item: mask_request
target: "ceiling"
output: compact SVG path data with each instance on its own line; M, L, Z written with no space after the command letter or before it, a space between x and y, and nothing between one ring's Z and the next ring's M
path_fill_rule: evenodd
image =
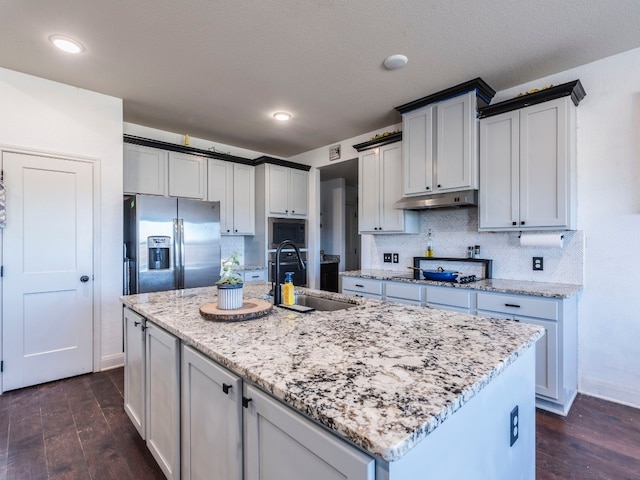
M0 66L124 99L124 121L207 139L284 158L400 122L400 117L393 107L480 76L498 91L640 46L640 11L638 0L493 0L489 1L467 0L217 0L132 0L81 1L65 0L0 0ZM80 57L59 53L48 42L49 35L56 33L70 35L84 44L86 50ZM404 70L387 71L381 63L388 55L401 53L410 59ZM280 109L294 114L290 122L276 122L271 115Z

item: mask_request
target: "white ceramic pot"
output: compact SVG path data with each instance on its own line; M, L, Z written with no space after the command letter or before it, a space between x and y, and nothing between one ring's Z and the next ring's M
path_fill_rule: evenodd
M218 296L218 308L222 310L232 310L241 308L243 304L243 284L231 285L223 284L217 286Z

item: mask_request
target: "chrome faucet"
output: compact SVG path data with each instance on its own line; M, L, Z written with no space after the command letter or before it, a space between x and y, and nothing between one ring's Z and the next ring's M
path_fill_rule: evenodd
M274 305L278 305L282 303L282 298L280 278L280 255L283 248L289 246L293 248L297 254L298 258L298 263L300 270L305 269L305 265L300 251L296 245L290 240L285 240L278 245L275 256L275 267L273 295L274 301Z

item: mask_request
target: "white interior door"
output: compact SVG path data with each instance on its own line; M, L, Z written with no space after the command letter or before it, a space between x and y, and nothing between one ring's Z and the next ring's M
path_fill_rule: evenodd
M2 159L6 192L6 206L7 220L3 235L4 276L2 283L3 300L2 319L3 358L4 362L3 391L19 388L92 371L93 301L93 167L91 163L17 153L3 152Z

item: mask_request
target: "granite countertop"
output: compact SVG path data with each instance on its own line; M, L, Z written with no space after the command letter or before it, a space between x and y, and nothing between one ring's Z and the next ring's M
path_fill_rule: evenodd
M407 274L406 271L396 271L371 269L369 270L362 270L341 272L340 275L352 277L366 278L414 283L428 285L444 286L454 288L459 288L503 293L532 295L551 298L568 298L582 290L582 285L530 281L499 279L485 279L474 282L463 284L425 280L417 280L413 278L412 274Z
M321 258L321 264L339 263L340 261L340 256L338 255L324 254Z
M206 321L199 314L199 307L216 300L215 286L191 289L126 296L121 298L126 305L241 376L263 388L274 396L358 445L375 456L388 461L398 460L489 383L543 335L543 329L535 325L478 317L428 308L389 303L300 288L295 291L325 297L345 300L357 305L349 309L329 312L298 313L275 307L269 315L261 319L230 323ZM244 298L263 298L269 287L268 283L260 282L244 285Z

